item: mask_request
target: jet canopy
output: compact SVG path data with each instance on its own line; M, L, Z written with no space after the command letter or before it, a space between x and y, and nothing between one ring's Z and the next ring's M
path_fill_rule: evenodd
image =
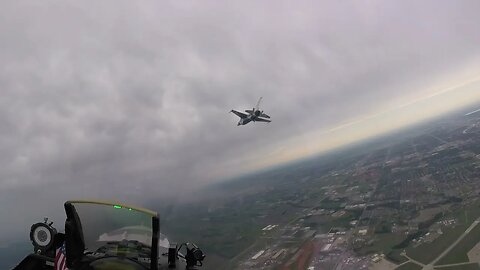
M65 203L65 207L67 218L65 229L67 256L67 266L73 265L85 256L94 254L95 257L106 257L115 256L134 259L135 260L151 266L154 270L157 263L159 235L159 221L157 213L149 210L118 204L114 204L109 202L89 201L69 201Z

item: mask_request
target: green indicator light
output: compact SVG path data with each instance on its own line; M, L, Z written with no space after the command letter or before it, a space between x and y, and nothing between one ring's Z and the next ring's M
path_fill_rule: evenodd
M127 209L130 211L132 211L132 208Z
M114 205L113 207L117 209L121 209L122 207L118 205Z

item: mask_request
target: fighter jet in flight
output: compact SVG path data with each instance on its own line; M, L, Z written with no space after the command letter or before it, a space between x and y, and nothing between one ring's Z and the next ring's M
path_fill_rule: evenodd
M260 104L262 100L261 96L257 103L256 107L255 107L251 110L244 110L247 114L234 110L230 111L237 115L240 119L237 125L237 126L244 125L245 125L252 121L255 122L271 122L271 120L265 119L263 118L270 118L270 116L266 114L262 111L259 108Z

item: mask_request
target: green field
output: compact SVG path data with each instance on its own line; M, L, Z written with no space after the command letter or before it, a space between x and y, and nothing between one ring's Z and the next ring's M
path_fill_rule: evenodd
M359 254L363 255L380 252L386 254L390 253L392 250L392 246L393 246L401 242L405 239L404 235L395 234L391 233L386 233L384 234L375 234L375 240L373 244L374 245L364 247L358 251L356 252Z
M468 208L464 211L458 211L452 216L458 220L458 223L455 227L451 228L444 229L444 233L439 237L430 243L425 243L415 248L411 248L413 247L407 249L407 255L413 259L425 264L427 264L431 262L453 243L457 239L462 235L465 231L480 214L480 208L476 205Z
M480 226L478 225L464 238L448 253L439 261L438 261L436 265L452 264L464 262L468 262L469 260L467 254L480 240Z
M453 228L446 229L442 235L430 243L425 243L415 248L409 248L406 250L409 257L424 264L427 264L434 260L437 257L452 243L465 231L467 227L460 225Z
M423 267L419 265L412 262L409 262L405 264L394 269L397 270L421 270L422 268Z
M392 251L387 254L386 258L390 261L396 264L400 264L404 262L408 261L408 259L402 255L401 256L402 250L398 249L393 249Z
M436 267L433 269L438 270L480 270L480 267L478 263L473 263L469 264L465 264L456 266L444 267Z

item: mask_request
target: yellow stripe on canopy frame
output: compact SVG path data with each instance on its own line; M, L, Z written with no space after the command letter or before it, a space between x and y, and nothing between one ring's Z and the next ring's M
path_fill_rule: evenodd
M129 205L115 202L99 200L71 200L66 202L67 203L76 204L80 204L84 203L85 204L89 204L87 203L93 204L108 205L113 207L118 206L122 208L130 209L142 212L149 215L153 216L158 217L158 213L154 211L147 209L139 207Z

